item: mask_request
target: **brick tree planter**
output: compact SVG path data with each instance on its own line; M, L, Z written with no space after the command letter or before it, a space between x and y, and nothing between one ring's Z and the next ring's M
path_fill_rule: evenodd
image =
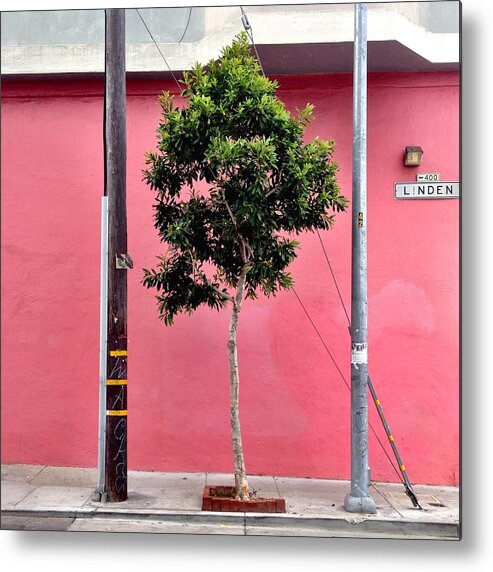
M248 500L235 499L235 486L205 486L203 495L202 510L206 511L227 512L251 512L274 513L286 513L285 499L279 498L256 498Z

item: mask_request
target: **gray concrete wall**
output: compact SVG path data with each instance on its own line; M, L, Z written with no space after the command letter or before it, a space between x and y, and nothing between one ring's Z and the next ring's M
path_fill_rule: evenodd
M1 56L2 74L13 75L82 73L102 73L104 69L104 10L66 10L57 11L3 12L1 22ZM242 29L240 6L220 7L194 7L138 9L165 57L165 62L136 10L126 9L127 71L132 72L164 73L168 67L177 71L191 68L197 61L204 63L218 56L222 50ZM392 46L398 43L406 60L405 52L417 55L415 69L420 69L457 63L459 59L459 1L441 2L407 2L369 3L368 26L368 41L384 47L388 45L387 53L379 49L380 61L371 60L373 70L387 69L389 57L399 63ZM276 59L290 49L294 53L282 73L291 73L289 66L300 68L304 45L313 54L315 45L325 46L323 52L309 61L311 73L328 73L327 62L337 55L337 46L351 44L354 36L353 4L333 4L245 6L260 53L265 57L277 46ZM268 69L278 69L270 61L264 61ZM331 71L351 71L352 60L345 69ZM420 68L419 57L423 63Z
M420 18L421 24L431 32L440 33L454 33L459 32L459 1L447 1L445 2L422 2L420 5Z
M95 44L104 43L104 10L64 10L62 11L37 11L3 12L1 19L1 43L5 46L71 44ZM206 32L206 25L214 25L207 17L208 9L203 7L180 7L178 8L143 8L139 9L154 37L158 43L195 42L203 38ZM445 1L443 2L406 2L381 4L371 3L369 7L395 10L432 32L453 33L459 31L459 1ZM341 4L280 6L278 5L247 7L248 11L258 13L314 11L325 12L337 12L341 10ZM127 9L126 14L127 22L126 31L128 43L151 43L151 39L135 9ZM223 10L225 17L229 19L239 9L226 6ZM214 24L218 27L222 23L216 20Z
M63 11L37 11L3 12L1 18L1 43L5 46L74 44L104 44L104 10L65 10ZM155 40L160 43L196 42L204 36L204 8L200 7L166 8L139 9ZM152 43L152 40L135 9L126 9L126 33L128 43Z

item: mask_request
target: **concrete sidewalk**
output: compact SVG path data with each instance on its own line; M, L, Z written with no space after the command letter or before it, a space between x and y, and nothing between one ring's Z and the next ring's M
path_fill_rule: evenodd
M377 506L377 513L373 515L348 514L343 507L344 496L351 490L349 481L262 476L249 476L249 483L260 497L283 497L288 511L284 514L238 513L210 512L201 510L202 494L205 485L223 485L234 484L233 475L205 473L167 473L128 471L128 500L121 503L100 503L91 500L97 480L97 470L91 469L22 465L2 465L1 488L2 529L8 529L16 518L39 519L69 519L65 530L76 531L160 532L175 533L373 538L424 539L458 540L460 536L459 511L459 489L455 487L416 485L414 488L423 510L415 509L400 483L373 483L370 491Z

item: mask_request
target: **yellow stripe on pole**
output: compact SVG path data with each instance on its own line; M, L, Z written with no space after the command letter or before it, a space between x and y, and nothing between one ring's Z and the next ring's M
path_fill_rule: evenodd
M377 398L375 401L375 404L378 406L380 406L380 402Z
M118 385L126 385L128 384L128 380L126 379L107 379L106 381L106 385L113 385L111 386Z
M111 357L114 357L127 356L128 354L127 350L111 350L109 353Z
M406 471L405 466L402 464L400 467L401 471L404 472Z
M394 437L391 435L389 435L389 441L393 442L394 441Z
M106 412L107 416L127 416L128 414L128 410L107 410Z

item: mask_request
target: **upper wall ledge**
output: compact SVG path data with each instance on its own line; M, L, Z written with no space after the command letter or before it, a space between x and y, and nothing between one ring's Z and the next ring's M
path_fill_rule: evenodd
M299 73L302 57L320 58L320 71L327 70L327 59L337 56L337 50L331 52L330 47L353 42L353 6L348 4L332 5L257 7L245 7L264 67L268 73L273 59L283 46L299 46L299 58L291 73ZM396 42L429 64L459 64L459 32L434 32L420 24L415 8L421 3L404 3L368 4L368 43ZM1 56L2 74L9 75L84 73L104 73L104 44L96 37L94 43L46 43L42 45L22 44L22 39L15 45L2 45ZM160 49L173 72L189 69L197 62L205 63L220 54L222 47L230 43L242 29L240 8L206 8L202 23L203 35L199 40L190 42L159 43ZM128 72L168 72L167 66L150 37L147 43L127 43L126 63ZM327 52L317 50L303 54L302 48L314 45L327 44ZM373 70L383 69L388 62L370 61ZM389 51L377 51L374 58L389 59ZM309 69L317 71L317 61L311 61ZM438 2L429 4L460 4L453 2ZM1 27L8 24L4 15ZM351 71L349 63L345 63L346 71ZM277 50L262 48L275 46ZM289 73L289 63L285 72Z

